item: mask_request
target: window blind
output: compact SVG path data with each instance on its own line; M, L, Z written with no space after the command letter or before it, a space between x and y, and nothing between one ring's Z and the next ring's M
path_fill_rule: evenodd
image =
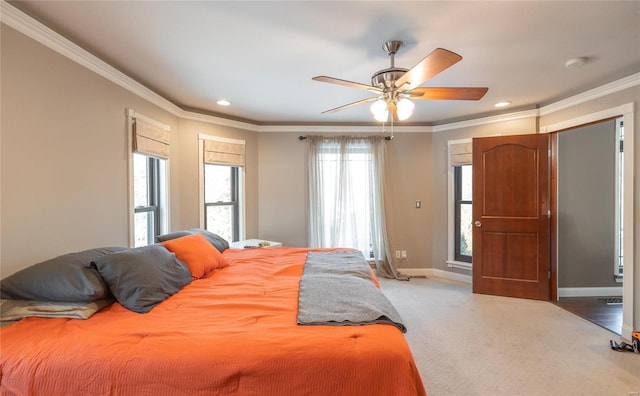
M449 145L449 158L450 166L472 165L472 141L467 142L451 143Z
M164 127L164 128L145 121L140 117L135 117L133 120L133 150L138 153L165 159L169 158L170 131L168 126Z
M210 139L203 139L204 157L204 163L218 165L237 166L242 167L245 163L245 144L244 140L220 139Z

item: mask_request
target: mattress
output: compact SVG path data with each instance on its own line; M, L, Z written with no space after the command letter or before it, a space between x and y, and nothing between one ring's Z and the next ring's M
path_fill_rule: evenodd
M317 395L385 395L420 396L426 394L411 352L401 331L392 325L329 326L325 325L301 326L296 324L299 285L308 249L278 247L255 249L228 249L223 253L230 265L192 282L145 314L129 311L117 302L85 320L58 318L28 318L0 329L0 389L2 395Z

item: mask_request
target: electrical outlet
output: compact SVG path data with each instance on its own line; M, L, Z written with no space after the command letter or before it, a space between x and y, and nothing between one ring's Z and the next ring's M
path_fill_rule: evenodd
M395 253L395 257L397 258L401 258L401 252L398 250L396 250Z
M407 258L407 254L406 250L402 250L401 253L401 258Z

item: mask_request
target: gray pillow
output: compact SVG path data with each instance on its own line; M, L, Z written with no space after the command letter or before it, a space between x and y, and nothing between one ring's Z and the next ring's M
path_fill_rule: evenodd
M89 266L91 261L104 255L127 249L122 247L104 247L66 254L28 267L0 281L0 297L4 299L49 301L62 302L89 302L111 296L108 289L97 271Z
M162 242L198 233L202 234L216 249L222 253L225 250L229 248L228 241L216 234L204 229L198 228L194 228L186 230L178 231L159 236L156 237L157 242Z
M142 313L148 312L155 306L181 289L192 280L191 274L187 266L161 245L151 245L143 247L136 248L103 256L94 260L91 264L100 274L119 303L131 311Z

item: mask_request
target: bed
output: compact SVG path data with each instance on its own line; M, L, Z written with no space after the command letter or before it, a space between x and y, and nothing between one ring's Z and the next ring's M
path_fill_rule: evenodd
M64 318L26 318L0 329L1 352L0 357L1 395L278 395L384 395L421 396L426 394L411 352L400 329L389 324L353 325L297 325L299 286L307 252L332 250L276 247L253 249L225 249L223 255L227 265L190 282L146 313L137 313L116 302L83 320Z

